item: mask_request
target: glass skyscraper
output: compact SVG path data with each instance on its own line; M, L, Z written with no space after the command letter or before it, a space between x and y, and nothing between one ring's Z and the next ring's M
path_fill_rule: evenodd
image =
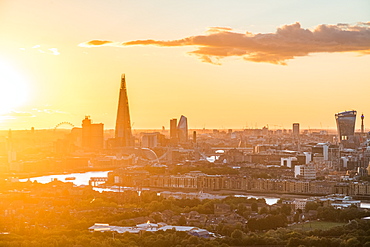
M188 140L188 126L187 119L186 117L182 115L180 118L177 129L178 131L178 138L180 142L187 142Z
M117 147L122 147L133 146L133 140L131 130L130 118L128 101L126 85L125 76L125 74L122 74L121 79L121 85L119 94L119 98L117 114L115 133L115 142Z
M336 121L339 138L340 143L343 144L343 147L347 148L353 148L355 143L355 128L356 116L357 112L353 110L354 111L348 111L342 112L335 114Z

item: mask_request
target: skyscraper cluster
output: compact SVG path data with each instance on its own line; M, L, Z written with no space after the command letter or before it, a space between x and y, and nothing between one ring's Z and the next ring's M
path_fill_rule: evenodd
M179 143L184 143L188 141L188 126L187 117L186 117L182 115L177 125L177 119L171 119L170 122L170 137L171 143L176 143L181 142Z
M118 106L116 123L115 134L115 147L129 147L134 145L134 140L131 131L131 125L128 100L127 91L126 85L125 74L122 74L121 79L121 84L120 88ZM188 125L187 118L182 115L177 125L177 119L170 119L170 139L172 143L186 143L188 140Z

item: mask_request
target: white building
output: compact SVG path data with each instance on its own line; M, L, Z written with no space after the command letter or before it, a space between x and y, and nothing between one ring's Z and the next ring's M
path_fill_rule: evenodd
M197 227L191 226L180 226L166 225L165 223L161 223L155 224L148 221L147 223L139 224L135 226L131 227L110 226L109 224L96 223L92 226L88 228L90 231L99 232L107 232L107 231L120 233L121 234L126 232L130 233L137 234L143 231L150 232L173 230L183 232L187 232L187 233L195 236L200 237L208 238L214 236L214 234L204 229L201 229Z
M308 165L298 165L300 166L295 166L294 170L294 174L295 178L300 178L309 180L314 179L316 179L316 170L314 166Z
M292 166L292 161L297 161L297 158L295 157L289 157L285 158L281 158L281 166L287 167L291 168Z
M305 158L306 156L305 164L309 164L312 160L312 153L308 152L304 152Z
M303 211L304 211L307 201L307 199L294 199L293 203L292 203L294 206L294 210L301 209Z

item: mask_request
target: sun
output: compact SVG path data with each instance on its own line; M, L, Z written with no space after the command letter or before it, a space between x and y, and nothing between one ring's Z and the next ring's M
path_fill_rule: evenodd
M9 112L20 106L26 102L28 96L27 83L25 79L22 74L9 64L1 60L0 61L0 114L4 114Z

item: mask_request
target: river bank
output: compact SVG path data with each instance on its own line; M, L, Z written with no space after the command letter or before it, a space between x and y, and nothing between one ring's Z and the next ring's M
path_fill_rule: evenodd
M85 185L89 185L89 181L91 177L107 177L108 171L90 171L86 172L82 172L59 174L54 174L43 176L22 178L18 181L24 182L29 181L36 181L40 183L48 183L56 179L63 182L71 182L77 186ZM323 196L321 195L307 195L297 194L275 193L270 193L251 191L220 190L216 191L201 191L209 194L220 195L224 195L226 196L231 195L251 197L258 198L270 199L278 201L280 198L287 199L303 199L315 196ZM142 190L149 190L161 192L166 191L174 192L191 193L200 193L196 190L192 190L177 188L142 188ZM109 189L110 186L107 186L105 191L109 191L119 192L125 190L135 190L135 188L128 188L120 187L123 188L119 190ZM370 200L361 200L361 207L370 208ZM97 186L97 191L103 191L105 190L99 190ZM68 178L75 178L72 180L66 178Z

